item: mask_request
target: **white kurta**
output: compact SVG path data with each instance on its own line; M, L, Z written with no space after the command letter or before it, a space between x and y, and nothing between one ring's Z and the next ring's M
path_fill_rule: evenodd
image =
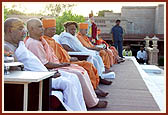
M63 104L66 109L66 110L73 111L85 111L87 110L86 107L83 97L83 95L81 85L78 78L75 74L66 72L62 70L59 70L59 71L61 74L61 76L57 78L52 78L52 88L58 89L62 89L63 91L63 100L60 100ZM25 70L32 71L39 71L41 72L48 71L47 69L33 53L28 50L25 46L24 42L21 41L19 44L19 47L16 49L15 54L18 60L24 64ZM61 99L59 96L58 99ZM54 92L51 94L55 94ZM57 96L56 94L55 96Z
M93 60L91 61L90 62L97 68L99 76L102 76L103 71L105 71L105 69L104 64L102 59L99 55L99 52L91 50L88 49L84 47L81 43L76 37L76 36L71 35L71 34L66 32L62 32L59 37L59 41L61 44L65 44L69 46L71 48L77 52L79 53L77 54L83 54L83 53L93 56Z
M52 38L58 43L60 44L59 39L59 35L55 34Z

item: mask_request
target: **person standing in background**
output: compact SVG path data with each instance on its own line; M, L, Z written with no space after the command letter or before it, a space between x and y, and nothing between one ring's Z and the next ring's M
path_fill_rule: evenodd
M97 37L98 37L97 34L97 26L94 21L93 11L91 11L90 15L89 13L89 18L87 22L88 24L87 35L90 41L95 45L96 45Z
M123 48L123 43L122 45L123 41L123 36L122 38L123 33L123 29L120 25L121 20L120 22L120 20L116 20L116 25L111 29L112 39L113 39L115 48L117 49L120 57L123 58L122 52Z

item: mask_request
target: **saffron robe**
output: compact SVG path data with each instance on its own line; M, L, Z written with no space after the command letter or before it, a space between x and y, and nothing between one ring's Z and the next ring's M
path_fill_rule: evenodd
M76 52L81 52L81 54L85 53L86 54L93 56L94 60L95 58L99 64L98 65L94 63L93 63L96 68L97 68L98 72L99 74L100 72L99 76L101 76L100 73L101 75L104 70L105 72L105 70L102 58L99 56L99 52L91 50L89 50L83 46L80 42L76 37L77 36L72 36L71 34L66 32L62 32L59 37L59 40L61 44L63 44L67 45L71 48ZM101 70L98 69L101 68ZM98 66L100 67L97 67Z
M67 67L56 68L56 69L61 70L68 72L73 73L77 75L80 81L82 87L84 99L86 104L88 108L93 107L97 104L99 100L96 95L95 93L89 77L85 69L75 64L71 64L71 66ZM44 65L49 62L58 63L60 63L58 59L55 55L53 50L48 44L44 38L41 39L41 41L35 40L31 38L28 38L25 42L27 48L35 54L40 60L43 64Z
M66 50L58 43L52 38L49 37L44 35L43 37L47 42L50 46L51 47L53 48L54 52L54 53L58 58L61 63L66 62L74 64L76 64L82 67L87 71L91 81L94 88L95 89L96 89L98 84L99 84L99 78L97 70L93 65L92 63L86 61L82 61L70 62L70 58L71 58Z
M109 53L111 56L110 51L108 54L108 51L102 50L100 52L100 57L101 55L104 64L107 69L109 69L111 65L111 60L112 60L110 56L109 57ZM82 34L80 33L78 33L77 36L78 39L84 47L88 47L93 48L96 47L92 44L87 36L82 36Z

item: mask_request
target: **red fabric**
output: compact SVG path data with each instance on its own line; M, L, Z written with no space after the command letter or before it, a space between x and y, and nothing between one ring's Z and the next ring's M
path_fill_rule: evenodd
M94 23L92 23L92 38L95 39L96 39L97 33L97 25Z

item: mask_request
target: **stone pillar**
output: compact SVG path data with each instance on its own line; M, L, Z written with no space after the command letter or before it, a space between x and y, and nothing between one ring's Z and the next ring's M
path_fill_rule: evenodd
M145 48L146 51L149 46L149 43L150 39L147 35L146 38L143 39L146 41Z
M153 48L153 49L157 49L157 45L158 47L157 42L159 40L155 35L152 39L153 45L152 44Z
M148 63L152 65L158 65L158 56L159 50L157 48L158 44L157 46L157 42L159 39L155 36L151 39L147 36L145 37L147 38L144 38L146 42L145 48L147 52L148 56ZM152 44L153 48L150 48L149 45L149 41L152 40L153 44L153 46Z
M157 41L159 40L155 35L152 39L153 44L152 47L153 45L152 54L153 52L152 59L152 64L157 65L158 65L158 56L159 50L157 48L158 44L157 46Z

